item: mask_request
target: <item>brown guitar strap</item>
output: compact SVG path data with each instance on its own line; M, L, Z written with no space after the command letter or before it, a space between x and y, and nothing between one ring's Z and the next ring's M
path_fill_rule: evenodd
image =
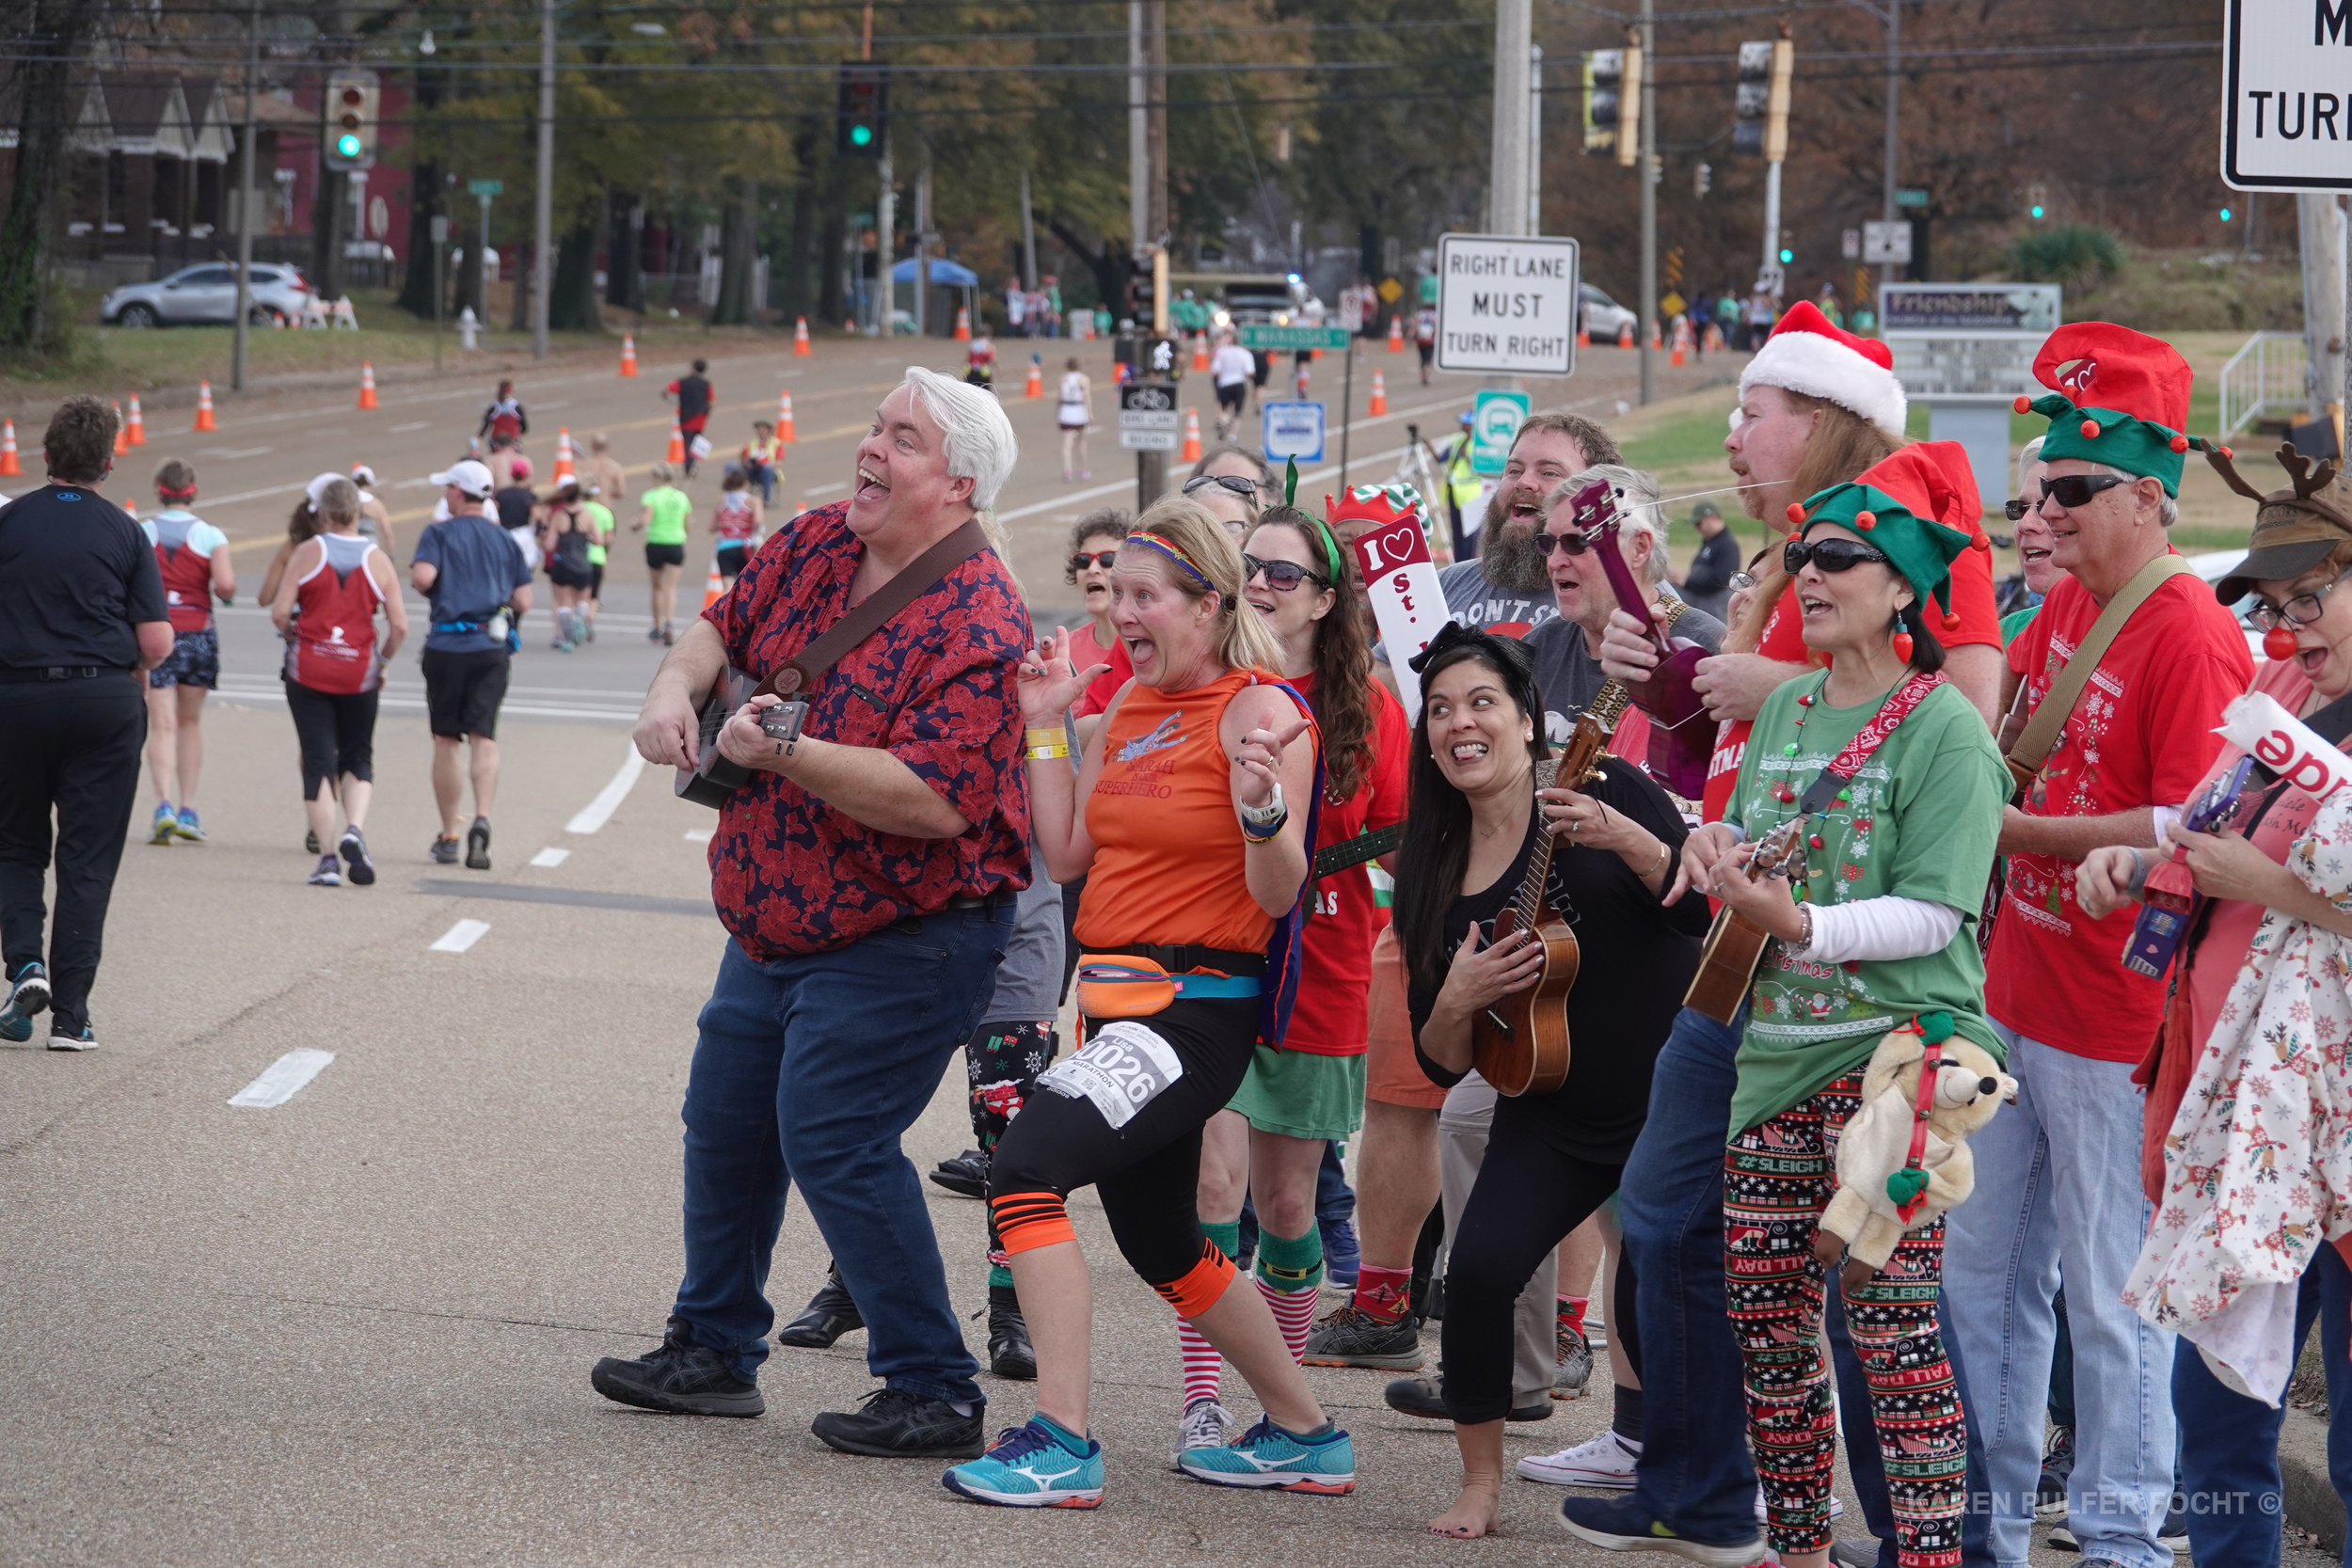
M790 696L804 689L837 660L891 620L897 613L936 586L956 566L990 546L986 533L976 516L935 544L864 600L849 610L838 622L762 679L753 693Z
M2196 571L2183 556L2169 553L2148 562L2131 578L2101 611L2082 641L2060 671L2005 759L2019 790L2026 787L2035 780L2100 660L2131 616L2155 591L2173 577Z

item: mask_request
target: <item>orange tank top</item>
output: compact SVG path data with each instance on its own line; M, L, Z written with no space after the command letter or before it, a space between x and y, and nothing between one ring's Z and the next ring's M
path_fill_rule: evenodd
M1190 944L1253 953L1265 949L1275 923L1249 894L1246 877L1246 844L1232 803L1230 765L1217 734L1223 712L1233 695L1262 677L1238 670L1202 687L1173 693L1134 683L1106 728L1103 768L1086 804L1086 829L1097 847L1073 927L1082 947L1089 951L1131 943Z

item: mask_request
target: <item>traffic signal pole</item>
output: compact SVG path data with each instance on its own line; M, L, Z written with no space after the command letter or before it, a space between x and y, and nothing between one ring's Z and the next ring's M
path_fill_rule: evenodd
M549 296L552 274L551 241L551 213L553 168L553 132L555 103L555 0L542 0L534 225L532 316L533 358L546 359L548 348Z
M1134 226L1133 253L1137 262L1146 261L1163 242L1168 227L1166 114L1166 0L1130 0L1130 119L1131 220ZM1156 501L1168 489L1168 453L1162 450L1137 451L1137 513ZM1165 264L1156 271L1152 317L1136 323L1135 340L1140 346L1168 328ZM1146 353L1138 352L1138 375L1149 368Z
M1641 316L1637 341L1640 357L1639 402L1645 406L1655 400L1655 354L1652 336L1658 318L1658 281L1654 1L1642 0L1639 22L1641 71L1637 87L1641 238L1640 243L1640 295Z
M246 380L251 304L251 278L254 190L254 147L257 132L256 94L258 89L259 0L254 0L248 13L248 53L244 82L245 103L240 165L237 236L238 261L232 363L230 384L233 390L243 391Z

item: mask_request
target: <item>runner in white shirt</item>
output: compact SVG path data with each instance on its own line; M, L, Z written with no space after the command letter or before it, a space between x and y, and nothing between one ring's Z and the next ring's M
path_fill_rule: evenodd
M1250 352L1238 346L1232 335L1222 336L1210 366L1219 410L1216 423L1217 440L1233 440L1256 370L1256 358Z

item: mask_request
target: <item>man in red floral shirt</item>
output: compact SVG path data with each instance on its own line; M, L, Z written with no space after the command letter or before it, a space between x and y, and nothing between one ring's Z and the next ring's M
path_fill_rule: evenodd
M680 1413L754 1417L765 1408L754 1383L774 1314L763 1292L788 1183L798 1183L868 1330L868 1369L884 1382L858 1412L820 1414L812 1431L837 1450L883 1456L971 1458L982 1452L982 1404L915 1172L898 1145L982 1011L1014 921L1014 894L1027 883L1029 814L1011 673L1034 637L1017 584L993 549L966 559L815 680L801 738L783 755L747 705L721 731L720 751L755 772L724 806L709 851L715 904L732 937L700 1024L685 1104L685 1272L662 1346L643 1358L600 1360L591 1381L618 1402ZM857 449L854 493L770 538L725 595L682 636L652 683L635 735L648 761L689 766L697 745L696 702L728 665L763 675L797 654L925 551L991 506L1017 454L1012 429L993 396L912 368Z

